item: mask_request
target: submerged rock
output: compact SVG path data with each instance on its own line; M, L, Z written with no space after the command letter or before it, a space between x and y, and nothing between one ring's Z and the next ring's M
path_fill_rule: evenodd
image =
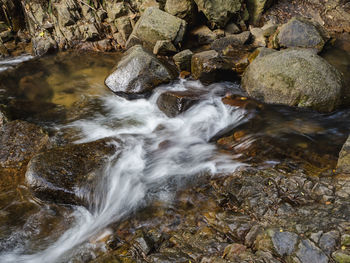
M39 154L32 158L28 165L26 175L26 180L34 194L41 199L66 204L88 205L88 200L91 196L98 182L102 177L101 173L110 156L116 152L116 146L104 138L97 141L83 144L69 145L48 150Z
M158 8L151 7L146 10L142 15L135 27L126 44L127 49L128 48L136 44L142 44L146 46L151 49L153 49L158 40L167 40L172 42L176 47L181 42L184 36L186 28L186 22L183 20L158 9Z
M293 18L287 23L282 26L279 31L278 36L278 40L279 46L284 47L290 47L311 48L315 49L319 52L322 51L325 41L320 30L319 24L318 27L313 23L311 21L304 18Z
M200 100L201 95L203 95L203 92L189 91L168 91L163 93L158 97L157 104L160 110L164 112L168 117L174 117L181 113L185 111L192 106L197 102Z
M203 13L209 21L213 27L216 26L223 28L232 17L240 11L241 7L241 1L239 0L193 0L196 2L199 11L203 12Z
M171 81L175 77L169 67L166 66L152 54L146 51L142 46L138 45L129 49L124 55L117 65L116 70L106 78L105 83L113 92L119 95L126 95L130 97L137 96L149 92L158 85Z
M41 128L33 124L24 121L20 121L12 121L5 124L0 131L0 167L7 168L20 168L24 165L26 165L30 158L43 149L48 146L49 142L49 138L47 134L43 132Z
M285 104L291 106L305 107L324 112L334 111L341 102L341 97L343 86L342 76L337 70L322 58L310 51L306 50L285 50L270 54L254 60L248 67L242 79L242 85L251 97L270 103Z

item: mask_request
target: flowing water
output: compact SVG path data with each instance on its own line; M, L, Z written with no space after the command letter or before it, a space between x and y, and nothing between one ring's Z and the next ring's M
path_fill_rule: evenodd
M32 196L24 180L0 197L0 262L72 262L88 251L103 250L103 237L113 232L111 225L124 219L156 200L170 203L177 189L189 186L200 177L215 176L232 173L242 165L276 166L292 155L282 153L288 149L310 156L316 152L319 157L313 165L328 168L333 165L337 154L350 129L350 111L345 111L324 115L310 111L293 109L281 106L260 105L259 109L224 104L222 98L226 93L243 95L238 83L222 83L206 86L197 81L179 79L170 84L158 87L150 98L129 101L113 94L104 87L103 80L118 59L120 54L106 55L65 53L60 55L27 62L5 77L1 87L0 102L4 104L11 117L31 121L45 128L49 132L52 142L58 144L91 142L102 138L111 138L117 149L116 153L104 168L93 195L90 199L88 208L77 206L69 207L42 202ZM182 114L174 118L169 118L158 109L156 101L160 94L168 90L189 90L199 91L206 94L201 101ZM234 151L216 144L214 138L229 131L239 133L243 139L231 147ZM255 151L261 151L262 159L251 159L251 145ZM267 138L269 147L254 145ZM310 157L310 163L316 160Z

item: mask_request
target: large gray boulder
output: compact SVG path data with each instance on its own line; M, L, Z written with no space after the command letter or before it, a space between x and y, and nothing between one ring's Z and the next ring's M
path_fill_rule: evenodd
M128 48L136 44L142 44L148 48L153 49L158 40L167 40L172 42L176 47L181 42L185 33L186 27L186 21L174 16L169 14L154 7L151 7L146 9L146 10L138 21L134 28L132 33L129 38L126 47Z
M323 112L332 112L341 102L341 97L343 86L342 76L337 70L322 58L310 50L287 50L277 52L255 59L248 67L242 79L242 85L251 97L270 103L284 104L291 106L306 107Z
M215 26L223 28L232 17L240 11L241 7L241 0L193 0L196 2L199 11L203 12L203 13L209 21L213 27Z
M325 33L322 32L321 26L307 19L303 18L293 18L285 24L279 29L278 37L278 43L280 47L284 47L286 48L291 47L310 48L315 49L319 52L322 51L323 47L325 43Z
M140 45L136 45L127 51L117 65L116 70L106 78L105 83L113 92L119 95L125 95L131 97L136 97L142 94L149 92L158 85L171 81L175 76L171 69L164 64L153 55L147 51Z

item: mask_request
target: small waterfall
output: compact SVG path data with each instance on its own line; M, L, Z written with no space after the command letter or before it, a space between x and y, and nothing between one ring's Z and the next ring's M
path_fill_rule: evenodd
M62 235L59 239L44 250L30 255L22 251L15 251L1 255L1 262L69 262L73 255L89 247L88 240L102 231L112 223L116 222L147 203L147 201L166 196L171 194L168 185L181 182L193 176L203 174L231 173L241 164L218 152L215 144L208 142L212 137L221 130L228 126L235 126L245 121L245 110L222 104L220 95L227 89L233 89L238 88L233 84L219 84L208 87L201 86L200 82L181 80L176 83L159 87L149 99L128 100L113 95L103 98L107 114L103 115L99 114L87 119L76 121L65 126L78 128L81 132L81 139L75 143L87 142L108 137L116 139L116 143L119 150L104 169L103 178L95 189L90 211L82 207L76 207L74 213L75 222L71 228ZM157 108L156 102L159 95L167 90L185 90L188 86L202 90L212 89L205 98L185 112L174 118L169 118Z

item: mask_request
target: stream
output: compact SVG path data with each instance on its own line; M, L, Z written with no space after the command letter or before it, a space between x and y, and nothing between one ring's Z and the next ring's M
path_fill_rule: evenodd
M0 262L71 262L90 261L81 259L87 254L92 258L106 250L103 239L113 233L113 224L126 220L158 200L171 207L177 191L192 188L204 178L220 177L247 166L254 166L260 169L287 164L289 170L299 166L314 172L322 173L334 167L338 153L350 130L350 110L341 110L331 114L321 114L306 110L295 109L277 105L262 105L259 109L227 105L221 99L228 93L243 97L239 83L223 82L205 86L198 81L179 79L167 85L163 85L155 89L151 97L145 99L129 100L116 96L104 86L104 80L121 54L100 54L66 52L38 59L26 57L0 63L3 76L0 88L0 104L5 105L12 118L32 122L44 128L48 133L53 144L58 145L86 143L109 137L117 149L99 176L98 184L93 186L93 195L89 197L89 207L69 206L45 202L33 197L24 180L0 193ZM156 102L160 94L168 90L175 91L197 90L206 94L199 102L184 113L171 119L158 109ZM226 130L230 131L240 131L246 135L234 148L235 154L215 143L214 137ZM257 153L254 159L251 148Z

